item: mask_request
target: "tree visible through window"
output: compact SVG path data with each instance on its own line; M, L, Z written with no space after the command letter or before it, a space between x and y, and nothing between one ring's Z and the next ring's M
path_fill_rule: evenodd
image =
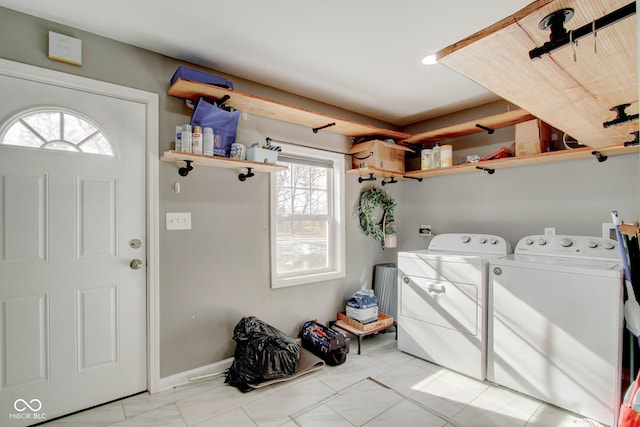
M38 109L24 112L7 122L0 133L0 144L25 147L94 154L109 156L115 156L113 147L97 125L75 113L69 111L57 109Z
M291 156L291 147L278 163L286 165L287 169L275 173L272 178L272 287L281 287L344 276L343 254L344 250L344 225L342 201L342 179L344 168L343 157L334 155L335 159L318 158L318 151L314 152L316 157ZM298 148L296 150L309 156L314 150Z

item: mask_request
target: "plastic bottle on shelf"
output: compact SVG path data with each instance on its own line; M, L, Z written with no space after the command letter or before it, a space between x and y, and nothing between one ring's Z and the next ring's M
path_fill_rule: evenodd
M194 126L193 128L192 139L192 152L198 154L203 154L203 139L202 130L201 126Z
M203 154L213 156L214 154L214 135L212 127L204 127L203 132Z
M186 124L182 126L182 136L181 134L182 150L180 151L187 152L192 152L192 128L190 124Z
M439 143L435 143L434 147L432 149L431 157L430 168L439 168L440 166L440 147Z
M180 125L176 126L175 141L175 151L182 151L181 139L182 133L182 127L183 126Z

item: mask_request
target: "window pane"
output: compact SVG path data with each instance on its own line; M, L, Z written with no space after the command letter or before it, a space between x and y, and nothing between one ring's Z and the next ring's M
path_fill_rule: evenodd
M306 214L310 213L309 198L309 192L303 189L297 188L293 188L293 214Z
M313 167L311 173L311 184L312 188L319 189L327 189L327 181L328 177L327 175L328 169L317 167Z
M86 153L110 156L115 156L113 146L101 132L96 125L81 117L65 111L48 109L36 111L31 110L7 123L3 128L0 144L15 145L25 147Z
M328 221L298 221L278 220L276 226L276 241L277 273L282 274L298 272L315 269L320 269L327 268L328 264L328 258L327 254L328 240L327 235L328 225Z
M276 213L279 215L287 215L292 213L291 206L292 208L291 193L291 189L288 187L281 187L277 189L277 204Z
M33 113L27 116L22 119L32 128L42 136L44 140L51 141L62 140L61 129L61 113L57 112L40 112L36 113Z
M310 213L316 215L324 215L328 214L328 210L327 199L328 194L327 191L321 190L312 190L311 193L311 204Z
M92 125L79 117L68 114L63 114L64 120L64 132L63 139L73 143L78 144L97 131L97 129Z
M38 148L42 145L43 141L21 123L17 122L6 133L2 142L4 144Z

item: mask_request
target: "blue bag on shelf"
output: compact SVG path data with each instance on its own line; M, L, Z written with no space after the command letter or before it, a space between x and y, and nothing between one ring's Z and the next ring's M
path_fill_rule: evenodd
M218 156L229 157L231 146L235 141L240 114L240 110L231 111L227 111L209 102L205 98L200 98L197 103L191 119L191 126L211 127L214 134L214 155Z
M171 84L173 84L179 79L199 82L208 84L233 90L233 85L231 81L223 77L183 66L179 66L175 72L171 79Z

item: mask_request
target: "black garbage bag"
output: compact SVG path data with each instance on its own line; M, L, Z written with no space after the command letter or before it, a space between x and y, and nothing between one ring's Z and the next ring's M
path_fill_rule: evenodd
M264 381L281 378L292 375L295 370L299 356L299 347L293 338L253 316L241 318L239 323L235 326L233 339L236 343L233 362L227 373L226 382L244 392L254 390L249 384L256 384Z

